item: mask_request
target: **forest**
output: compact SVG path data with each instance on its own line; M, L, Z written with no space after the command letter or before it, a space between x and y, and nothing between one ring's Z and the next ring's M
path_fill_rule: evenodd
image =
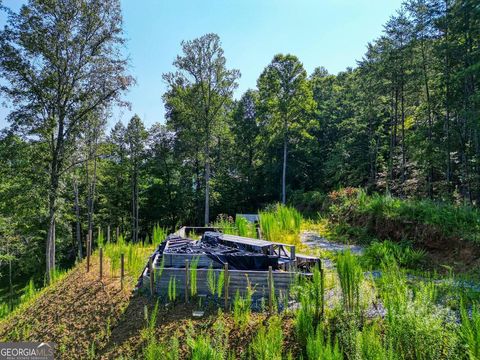
M452 227L432 233L443 239L469 238L478 247L480 192L480 6L477 0L406 0L385 25L381 35L367 44L365 53L356 66L332 75L321 64L309 74L296 54L272 54L272 59L258 76L256 87L241 94L235 93L242 70L230 68L219 35L210 33L181 42L181 52L172 61L176 71L162 73L169 90L159 96L158 106L165 108L165 119L148 127L137 114L126 124L118 122L110 126L114 107L128 106L123 97L136 81L129 71L129 59L121 49L128 44L123 33L121 8L118 0L59 1L29 0L17 13L0 4L9 21L0 32L0 95L11 104L7 127L0 131L0 295L7 299L13 288L19 294L31 278L38 288L53 281L56 271L69 269L85 257L87 233L100 237L99 229L119 232L132 244L151 243L155 225L171 232L184 225L205 226L238 214L270 210L277 202L297 209L314 228L326 232L322 222L329 216L339 224L328 232L351 242L368 242L371 238L409 240L410 232L371 233L352 209L363 205L377 215L365 202L352 200L349 191L375 202L382 197L391 206L385 219L398 218ZM465 269L478 275L475 248ZM338 199L346 202L335 206Z

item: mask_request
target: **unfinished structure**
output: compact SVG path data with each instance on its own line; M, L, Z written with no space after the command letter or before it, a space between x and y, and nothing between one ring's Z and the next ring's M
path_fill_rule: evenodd
M149 264L142 276L143 288L149 288L152 293L161 296L166 296L174 286L176 295L183 296L187 299L191 295L207 296L212 295L221 296L226 298L234 296L238 289L242 294L249 287L254 290L253 298L267 297L271 294L286 295L299 272L309 277L309 269L320 259L313 257L305 256L296 254L295 246L291 245L225 234L214 228L204 228L184 227L175 233L168 236L151 257ZM222 279L223 284L223 294L216 293L212 284L215 280ZM199 240L189 238L192 234L196 237L201 236Z

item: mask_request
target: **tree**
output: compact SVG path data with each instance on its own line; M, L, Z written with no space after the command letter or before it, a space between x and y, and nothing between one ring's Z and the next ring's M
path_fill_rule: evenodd
M13 126L28 136L37 137L49 144L49 154L44 159L49 166L48 227L46 246L46 270L48 280L55 267L55 226L60 182L62 177L71 165L69 161L75 148L75 140L82 130L88 115L108 106L121 95L133 81L131 77L125 75L127 62L120 53L120 46L124 44L120 3L116 0L87 0L83 1L69 0L61 1L31 0L17 13L9 12L7 26L0 33L0 74L7 82L0 89L11 100L15 107L8 117Z
M171 88L164 99L168 106L180 108L191 116L190 120L184 117L185 125L194 132L193 136L202 143L203 152L205 193L205 210L204 223L208 224L210 220L210 189L211 167L211 147L226 103L231 99L233 92L237 85L236 81L241 74L237 69L230 70L226 68L226 59L218 35L210 33L194 40L181 42L183 54L178 56L173 64L178 70L174 73L167 73L162 76ZM177 101L172 100L172 96L177 96Z
M127 154L129 155L131 184L132 224L132 242L138 242L139 238L139 190L139 177L140 167L144 153L144 143L148 136L143 123L139 117L135 114L130 120L125 133L125 138L127 145Z
M274 57L272 61L265 69L258 80L257 84L259 91L259 101L264 123L268 126L275 135L280 136L283 140L282 192L282 203L286 203L286 184L287 164L288 144L294 134L301 131L301 124L306 122L310 118L315 106L313 99L312 91L307 80L307 75L302 64L297 57L289 54L285 55L279 54Z

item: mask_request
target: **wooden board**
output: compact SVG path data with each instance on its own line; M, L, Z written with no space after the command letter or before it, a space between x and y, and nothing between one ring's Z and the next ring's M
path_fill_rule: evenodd
M229 295L231 299L238 290L241 294L245 293L249 282L254 291L253 297L264 297L268 296L268 271L253 271L229 270L228 274L230 278L229 287ZM165 268L162 270L157 268L154 269L155 275L155 293L160 296L166 296L168 293L168 286L171 279L176 281L176 291L179 296L183 296L185 289L185 278L186 270L183 268ZM281 293L285 294L289 291L291 286L295 281L296 276L311 276L311 274L301 274L294 272L282 272L276 271L272 273L275 292L277 296ZM207 277L208 269L197 269L197 295L211 295L208 285ZM150 277L144 274L143 286L148 286ZM223 269L214 269L215 278L218 279ZM191 270L189 270L191 279Z

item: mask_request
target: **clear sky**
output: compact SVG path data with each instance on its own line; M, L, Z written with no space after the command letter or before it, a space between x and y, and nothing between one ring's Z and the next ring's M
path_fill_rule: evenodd
M309 74L318 66L324 66L331 73L336 73L348 67L354 67L365 51L367 43L381 35L383 25L400 6L401 0L170 0L122 0L125 33L128 40L128 50L131 60L131 72L137 80L137 85L128 92L127 99L131 104L131 109L115 110L110 125L121 119L125 123L136 112L148 126L157 121L164 121L164 109L161 97L166 88L162 78L163 73L173 70L172 62L180 50L180 42L198 37L212 31L220 36L227 60L227 67L240 69L242 75L235 96L239 97L246 89L255 87L257 78L276 53L291 53L299 57ZM0 128L6 125L4 118L9 111L0 101ZM18 9L23 0L4 0L5 5ZM4 18L0 18L0 27L4 25Z

